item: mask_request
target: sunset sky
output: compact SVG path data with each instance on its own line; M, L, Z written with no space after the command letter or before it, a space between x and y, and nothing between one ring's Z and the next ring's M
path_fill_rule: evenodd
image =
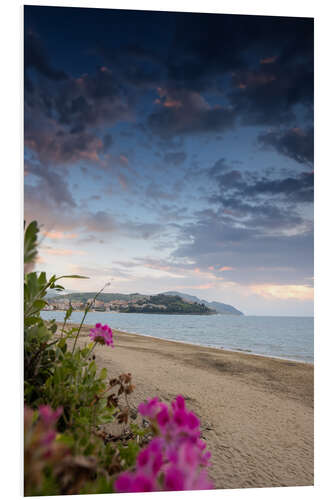
M43 7L24 8L25 38L25 220L37 219L41 226L40 254L36 269L59 274L77 273L89 276L91 280L69 280L63 284L71 290L96 291L108 280L111 284L106 291L152 293L174 290L230 304L247 314L266 315L313 315L313 23L312 19Z

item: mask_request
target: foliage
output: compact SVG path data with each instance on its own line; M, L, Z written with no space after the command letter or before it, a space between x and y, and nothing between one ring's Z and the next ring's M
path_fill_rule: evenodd
M46 296L48 290L60 291L65 288L57 282L63 278L83 278L85 277L74 275L57 277L54 275L48 280L45 273L27 272L24 277L24 371L25 393L25 400L27 404L33 405L35 400L38 399L38 391L43 385L52 372L53 367L56 360L56 353L54 335L57 329L55 321L48 322L43 321L40 315L40 311L47 305ZM24 244L24 260L25 264L32 264L37 255L37 237L39 229L35 220L29 224L25 231Z
M130 313L134 312L139 313L146 313L153 314L151 313L164 314L212 314L216 312L201 303L191 303L184 300L179 296L166 295L163 294L153 295L148 298L140 299L140 305L144 307L138 308L130 304L125 308L120 311ZM161 307L154 307L156 306L163 306Z

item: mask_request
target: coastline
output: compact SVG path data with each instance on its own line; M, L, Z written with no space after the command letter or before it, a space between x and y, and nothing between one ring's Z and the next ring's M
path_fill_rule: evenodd
M181 340L171 339L167 339L147 334L140 333L127 331L128 330L112 329L115 331L126 334L135 336L152 338L153 339L162 340L166 342L172 342L187 345L196 346L204 348L213 349L217 351L222 351L226 352L237 353L246 355L266 358L271 359L281 360L314 366L314 361L308 361L291 357L285 357L266 354L258 353L254 351L247 349L235 348L223 347L225 346L217 347L211 346L206 344L202 344ZM68 321L68 324L79 326L79 323ZM110 314L121 314L121 313L114 311L106 311ZM90 328L93 326L86 323L84 323L84 327ZM61 321L57 324L61 326Z
M94 351L98 368L106 367L110 377L131 371L136 388L131 401L136 405L145 399L157 396L166 401L170 401L179 393L184 395L188 406L200 417L202 424L202 434L212 455L211 476L217 488L230 488L313 485L313 364L257 355L252 353L238 352L114 330L114 350L98 344ZM83 346L87 341L90 326L84 325L78 343Z
M287 357L276 356L263 354L254 352L254 351L242 349L233 349L221 347L218 348L213 346L210 346L203 344L188 342L182 340L168 339L162 339L162 338L146 334L141 334L134 332L129 332L126 330L121 330L115 329L116 332L123 334L131 335L141 337L146 337L163 341L199 347L215 350L219 352L222 351L226 352L243 354L247 356L253 356L266 358L274 360L289 361L302 364L310 365L314 366L314 363L310 361L306 361ZM90 327L95 326L86 324L83 326Z

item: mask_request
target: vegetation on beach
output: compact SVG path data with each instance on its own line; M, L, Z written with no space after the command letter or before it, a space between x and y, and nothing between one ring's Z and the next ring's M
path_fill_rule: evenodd
M108 349L114 347L112 329L107 325L97 324L90 332L90 342L82 347L78 341L84 320L94 301L89 302L85 307L81 324L74 327L66 326L73 310L71 306L66 312L63 323L60 329L55 321L44 321L39 314L47 304L47 294L51 291L61 291L65 288L58 281L63 278L86 279L81 276L52 276L48 280L46 274L33 272L33 266L38 252L37 245L38 227L36 222L32 222L25 231L24 248L24 401L25 405L24 418L24 496L67 494L196 489L211 488L212 484L208 478L209 453L205 451L205 444L200 437L200 422L195 414L186 409L184 399L179 395L169 406L155 398L134 408L129 399L134 389L131 373L124 373L109 379L106 369L98 370L93 352L97 343ZM104 430L104 425L118 421L122 430L120 435L114 436Z

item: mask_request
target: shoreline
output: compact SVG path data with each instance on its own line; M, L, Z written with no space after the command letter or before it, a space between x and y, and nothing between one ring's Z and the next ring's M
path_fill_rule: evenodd
M242 354L246 356L250 356L261 357L274 360L288 361L292 361L296 363L304 364L309 365L314 365L314 362L296 359L258 353L241 349L235 349L220 347L209 346L209 345L183 341L184 340L166 339L146 334L142 334L134 332L130 332L126 330L113 329L117 332L130 335L141 337L146 337L159 340L161 341L170 342L204 348L220 351ZM93 327L94 325L83 324L88 327Z
M234 349L222 347L218 347L210 346L206 344L198 344L196 343L173 339L167 339L147 334L142 334L135 332L130 332L126 330L112 329L112 330L129 335L141 337L146 337L162 341L193 346L216 350L216 351L220 351L234 353L243 354L247 356L253 356L257 357L283 361L292 362L314 366L314 361L307 361L293 358L277 356L265 354L257 353L253 351L249 351L240 349ZM83 323L83 326L89 328L94 326L94 324ZM68 321L67 324L79 326L79 323ZM60 322L56 323L61 326Z

